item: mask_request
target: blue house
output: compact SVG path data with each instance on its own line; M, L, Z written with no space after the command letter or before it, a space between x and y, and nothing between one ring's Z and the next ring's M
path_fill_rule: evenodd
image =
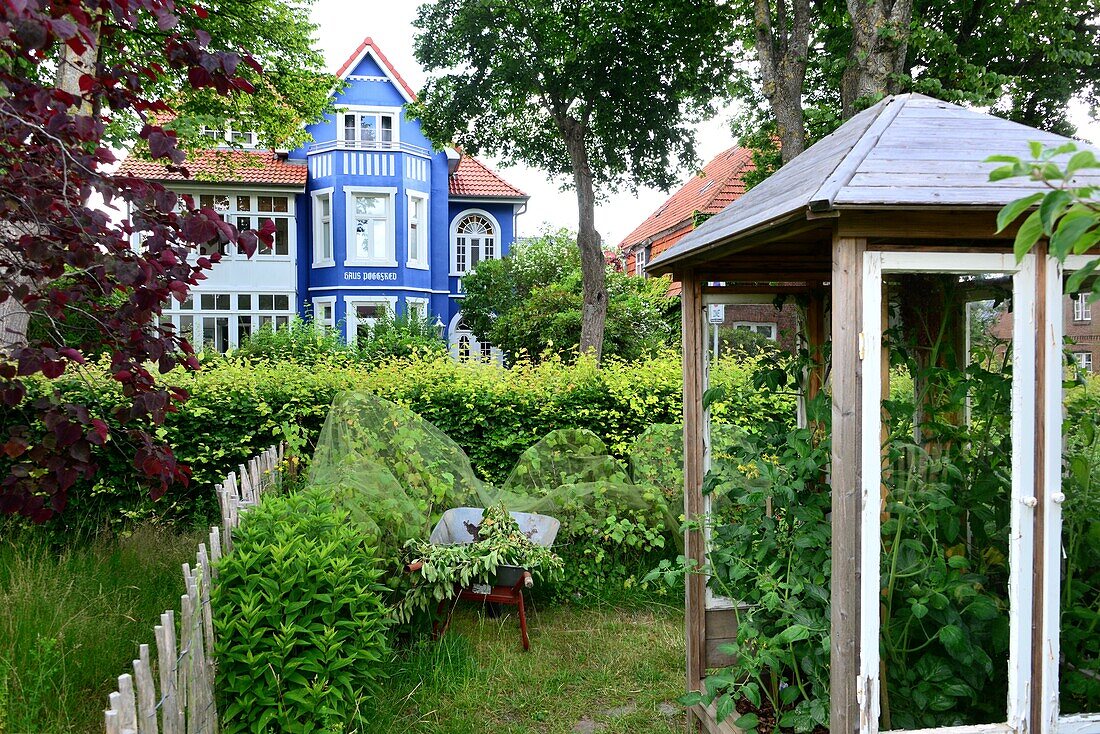
M314 142L288 153L256 150L252 133L231 129L208 131L213 148L189 160L190 180L153 163L131 160L124 165L125 173L160 180L220 211L241 229L257 226L266 217L276 223L275 245L249 259L229 249L187 303L175 305L165 316L197 343L225 352L263 324L283 325L294 313L338 329L350 343L382 314L415 313L432 321L446 337L456 358L496 359L492 345L479 343L461 320L462 278L481 261L506 255L515 237L516 218L524 211L528 197L475 159L452 150L436 151L404 110L415 94L369 37L336 72L347 86L333 98L336 111L308 129Z

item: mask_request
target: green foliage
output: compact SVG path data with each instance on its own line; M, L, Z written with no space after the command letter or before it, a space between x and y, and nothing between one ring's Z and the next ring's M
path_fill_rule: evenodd
M955 103L988 107L993 114L1037 128L1068 135L1075 131L1068 119L1069 102L1076 99L1095 107L1100 68L1095 62L1100 32L1091 22L1096 10L1091 0L1052 0L1022 6L1008 0L957 3L950 0L926 0L914 3L905 56L898 73L889 79L890 92L917 92ZM851 66L852 22L847 3L834 1L815 4L809 12L811 53L807 59L806 80L797 99L801 99L809 145L833 131L841 122L841 83ZM753 150L756 167L745 179L752 186L780 167L775 121L767 102L756 65L745 64L732 76L730 96L744 103L732 126L740 144ZM745 49L754 49L757 42L753 2L738 0L733 6L735 33ZM891 39L898 30L887 25L878 32ZM861 108L879 101L877 96L857 101ZM789 3L784 3L789 13L794 13Z
M503 350L510 360L552 354L574 355L580 342L583 301L581 267L574 236L565 229L554 231L546 230L538 237L517 244L506 258L479 264L477 270L464 278L463 314L472 331L481 339L489 341ZM679 300L668 295L669 277L642 279L607 269L608 311L603 354L630 360L645 358L675 343L679 334Z
M474 584L491 584L502 566L513 566L529 571L536 580L550 580L560 575L564 569L562 561L550 548L534 544L521 530L517 522L502 503L485 508L482 520L474 533L474 542L462 544L436 545L421 539L410 541L406 548L408 556L421 564L411 589L402 601L397 611L399 618L406 619L418 611L428 611L439 602L453 598L455 585L466 588Z
M337 330L320 327L310 320L304 320L294 317L287 326L274 328L272 324L265 324L257 331L243 339L235 354L249 360L271 362L292 362L305 365L337 359L351 360L352 356Z
M1048 185L1051 189L1045 193L1038 192L1016 200L1005 206L998 214L998 227L1001 231L1027 214L1017 232L1014 249L1018 260L1033 249L1040 238L1047 238L1050 254L1063 263L1069 255L1083 255L1093 250L1100 241L1100 202L1097 198L1100 187L1076 183L1073 177L1083 172L1095 174L1100 167L1100 162L1092 150L1079 150L1073 142L1054 147L1045 147L1035 141L1031 145L1032 161L1006 155L991 156L987 161L1005 164L990 173L990 181L1025 176ZM1100 266L1100 256L1089 261L1069 277L1066 286L1066 293L1073 293L1091 286L1090 303L1100 300L1100 278L1095 277Z
M226 733L277 731L284 732L345 731L346 723L369 708L371 696L379 690L383 664L388 656L388 613L383 603L374 544L325 493L309 490L287 497L271 497L249 512L235 535L235 551L220 561L212 601L216 631L221 723Z
M283 436L283 425L297 426L310 454L337 393L347 390L365 390L405 406L432 423L463 448L479 478L502 483L525 450L556 428L587 428L597 433L612 455L625 460L634 440L652 424L680 422L682 411L682 369L679 355L664 353L636 364L609 360L597 368L589 358L569 364L555 357L537 365L524 360L507 369L485 364L459 364L447 357L411 357L364 368L344 363L251 362L232 357L213 360L197 373L173 372L165 378L187 390L191 398L168 416L161 433L181 461L192 468L190 486L174 488L156 504L142 496L134 477L131 447L109 442L94 456L103 468L102 479L93 485L78 484L58 532L134 522L142 518L196 525L209 524L218 514L212 488L230 471ZM717 419L755 433L772 420L791 420L794 397L756 389L751 380L755 362L723 360L712 369L712 381L725 387L725 399L712 409ZM123 402L119 385L105 377L85 380L65 375L55 381L31 381L30 401L52 386L113 424L113 410ZM17 419L18 410L11 410L0 420Z
M394 316L386 312L376 320L374 324L362 326L354 348L354 353L359 361L370 364L390 359L421 355L426 357L439 356L447 353L446 343L428 316L420 316L410 313Z
M623 182L669 188L676 182L677 163L689 165L695 162L692 126L723 88L731 64L726 35L729 23L723 4L711 1L667 0L659 6L645 0L615 1L516 3L505 0L447 0L421 5L417 20L416 57L431 76L413 108L428 136L439 144L454 143L474 155L483 150L510 162L522 162L555 175L573 174L574 166L566 147L568 134L585 141L593 180L602 187Z
M1097 417L1100 413L1100 378L1093 377L1067 395L1067 410L1063 432L1067 437L1063 481L1063 543L1066 559L1061 598L1062 611L1059 707L1062 714L1094 712L1100 709L1100 635L1096 634L1100 626L1100 433L1097 429Z

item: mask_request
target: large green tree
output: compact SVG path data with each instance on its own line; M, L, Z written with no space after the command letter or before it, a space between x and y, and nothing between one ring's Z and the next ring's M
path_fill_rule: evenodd
M478 269L464 279L463 318L478 338L496 344L512 361L525 355L536 359L547 352L569 355L580 347L583 304L579 290L581 264L574 234L566 230L546 230L540 236L517 243L508 257L479 264ZM678 298L668 296L669 278L640 278L607 270L608 313L605 334L604 354L630 360L641 359L674 344L679 331Z
M728 34L732 28L727 4L716 0L459 0L440 0L422 5L417 20L416 55L430 76L416 109L426 133L439 144L454 143L471 153L486 151L510 163L524 163L571 181L578 201L578 238L583 286L583 305L580 347L599 356L603 343L608 301L603 253L595 226L594 210L598 195L619 185L671 187L681 166L696 163L693 124L712 111L711 102L725 88L731 71Z
M745 61L735 79L734 95L748 103L734 127L744 142L760 151L761 175L786 162L849 116L888 94L915 91L951 101L989 106L996 115L1066 135L1074 131L1067 118L1067 103L1075 97L1095 107L1100 68L1093 60L1100 47L1099 0L1039 0L1023 3L1006 0L810 0L737 0L735 30Z

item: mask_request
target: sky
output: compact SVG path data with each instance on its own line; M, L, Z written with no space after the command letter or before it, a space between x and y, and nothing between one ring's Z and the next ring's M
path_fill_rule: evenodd
M331 71L335 71L369 34L396 69L414 89L421 89L426 76L413 56L414 17L421 0L316 0L311 9L312 20L318 27L317 40ZM489 156L481 157L510 183L524 190L531 197L527 210L518 220L519 236L535 235L547 224L553 227L577 228L577 205L573 191L561 191L561 181L550 181L542 171L526 167L504 167ZM672 193L651 189L642 189L637 192L609 193L597 207L595 215L596 227L607 244L616 245L663 202ZM696 128L698 156L704 163L735 143L730 127L731 110L726 109ZM1071 116L1084 138L1095 144L1100 140L1100 124L1089 120L1086 108L1080 105L1071 109ZM694 171L681 171L680 181L687 181Z

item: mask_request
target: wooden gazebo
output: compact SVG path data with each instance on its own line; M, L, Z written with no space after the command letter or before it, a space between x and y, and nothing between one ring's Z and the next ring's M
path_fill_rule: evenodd
M996 273L1012 289L1013 308L1012 525L1011 545L1009 689L1002 722L938 730L959 734L1100 732L1100 714L1065 717L1058 712L1059 562L1061 531L1062 300L1064 267L1046 254L1044 245L1018 263L1012 252L1013 230L996 234L996 214L1003 205L1045 187L1022 178L989 182L991 154L1029 156L1029 141L1052 145L1069 142L1064 138L918 94L889 97L854 117L688 235L649 266L649 273L671 274L683 284L685 514L690 521L704 519L702 484L708 463L707 426L702 397L706 386L706 306L715 302L766 302L783 293L809 295L804 336L810 348L832 343L828 385L811 378L809 390L828 389L832 398L831 467L833 565L831 583L830 731L839 734L878 732L880 487L882 480L879 402L883 383L884 273L952 273L966 278ZM711 604L704 575L693 575L687 585L687 689L699 691L708 670L724 665L716 644L734 634L728 609ZM718 724L713 711L696 705L689 718L708 732L736 731L729 723ZM686 556L706 567L706 543L701 531L686 534Z

